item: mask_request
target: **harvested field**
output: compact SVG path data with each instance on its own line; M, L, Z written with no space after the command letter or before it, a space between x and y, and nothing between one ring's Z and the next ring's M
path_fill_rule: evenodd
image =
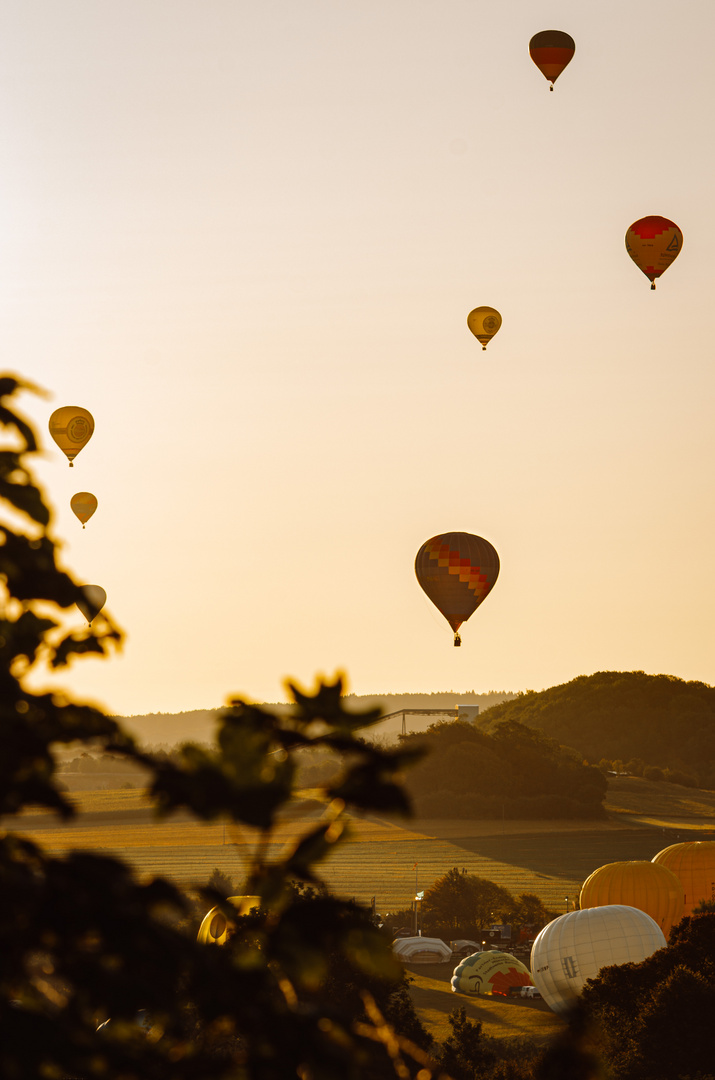
M607 803L609 819L599 822L421 820L405 823L376 816L353 818L349 835L323 866L324 879L335 892L368 903L373 895L382 912L409 907L416 885L423 890L454 865L499 883L514 893L533 892L553 910L561 912L577 895L583 880L601 864L628 859L649 859L662 848L681 839L707 837L715 824L715 794L625 777L610 782ZM155 820L146 795L138 790L76 792L73 797L81 813L76 821L66 825L47 812L32 812L22 817L22 831L54 854L80 847L123 857L141 874L162 874L184 884L203 884L216 866L238 881L245 875L257 834L221 824L204 825L182 813L162 822ZM278 855L321 815L321 804L309 798L295 804L275 834L269 850Z

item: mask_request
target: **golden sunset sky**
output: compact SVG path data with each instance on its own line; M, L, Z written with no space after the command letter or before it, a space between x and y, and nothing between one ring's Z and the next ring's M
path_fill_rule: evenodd
M539 689L602 669L632 669L715 682L713 256L715 252L713 7L701 0L619 2L436 0L6 0L0 13L0 331L4 368L41 384L52 396L22 399L46 451L36 467L51 499L65 567L108 591L108 610L128 634L123 655L107 664L88 659L61 676L60 683L123 714L215 707L231 693L278 701L286 674L310 684L315 673L344 669L355 692ZM464 628L462 649L414 579L414 556L425 539L453 529L477 533L497 547L502 569L494 590ZM684 250L653 291L624 250L625 229L648 213L672 218L684 232ZM70 470L46 431L50 412L67 403L91 410L97 430ZM571 33L577 53L552 92L527 53L532 34L551 27ZM482 303L499 308L504 324L485 354L467 329L466 313ZM100 507L84 532L69 509L70 496L93 491Z

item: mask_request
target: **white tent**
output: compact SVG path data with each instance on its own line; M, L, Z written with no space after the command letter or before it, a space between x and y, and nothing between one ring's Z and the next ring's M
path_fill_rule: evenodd
M448 945L441 939L425 937L397 938L393 943L393 951L398 958L407 963L441 963L451 959L452 951Z

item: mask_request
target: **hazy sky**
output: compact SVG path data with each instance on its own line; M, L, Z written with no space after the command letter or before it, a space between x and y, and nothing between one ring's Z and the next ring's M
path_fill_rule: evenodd
M50 400L23 399L47 450L38 470L54 504L64 563L84 581L104 585L111 614L129 635L120 659L78 663L60 682L122 714L219 706L230 692L276 701L286 674L310 684L315 673L346 669L353 691L540 689L598 669L640 669L715 683L712 274L715 233L712 45L715 9L707 0L547 1L423 0L2 0L0 7L0 329L3 366L45 386ZM463 648L415 582L414 557L423 540L450 529L478 533L498 548L502 572L492 593L463 629ZM668 216L684 231L684 250L653 291L624 251L625 229L647 213ZM65 403L83 405L95 416L96 433L71 470L46 433L49 413ZM527 53L531 35L553 27L573 34L577 53L552 92ZM499 308L504 325L485 354L466 328L467 312L481 303ZM96 493L100 509L83 532L68 501L81 489Z

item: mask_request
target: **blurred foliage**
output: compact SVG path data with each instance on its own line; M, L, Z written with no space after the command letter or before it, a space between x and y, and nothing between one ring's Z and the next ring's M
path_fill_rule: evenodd
M141 751L118 724L98 709L30 689L33 675L92 652L101 656L121 644L121 634L105 613L77 632L79 583L59 565L50 512L27 462L38 446L31 428L13 409L16 392L31 388L11 376L0 378L0 418L7 445L0 453L0 803L4 831L0 836L0 1074L4 1080L73 1077L281 1080L290 1076L319 1080L439 1074L427 1053L429 1042L406 995L403 971L367 909L331 896L321 887L319 866L345 835L349 810L410 813L409 801L399 781L403 769L420 755L413 747L384 750L357 737L357 730L378 721L379 710L347 711L341 679L320 682L311 694L291 685L293 707L278 714L235 699L221 713L216 746L187 745L172 756ZM259 913L238 919L228 947L199 946L189 899L162 877L139 881L121 860L75 851L56 859L12 830L23 823L12 818L28 808L41 805L68 819L76 813L60 782L55 750L77 743L88 753L114 756L145 770L158 816L186 810L194 817L259 830L244 890L261 898ZM295 753L302 749L330 751L342 766L318 794L324 811L287 851L272 854L274 828L295 794ZM205 891L205 906L223 902L224 879L215 879ZM394 1030L391 1017L408 1032Z
M599 768L585 765L579 755L526 725L510 720L494 725L490 734L465 721L441 722L431 726L426 733L403 736L400 741L401 748L425 748L430 752L407 777L406 786L412 794L416 811L421 817L538 819L551 818L596 818L604 816L603 802L607 784Z
M575 747L589 763L640 760L640 775L644 775L643 763L692 778L699 787L715 789L715 688L699 681L687 681L668 675L648 675L641 671L609 672L576 677L567 683L539 692L528 691L507 702L495 705L479 715L478 726L486 732L492 732L497 724L512 720L535 728L562 744ZM676 784L684 781L670 777Z

